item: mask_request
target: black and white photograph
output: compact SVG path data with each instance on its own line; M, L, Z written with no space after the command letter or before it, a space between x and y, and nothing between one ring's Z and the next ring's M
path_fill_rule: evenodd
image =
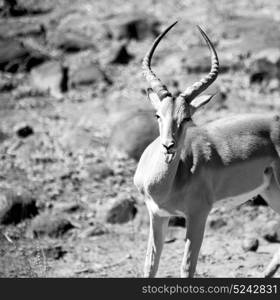
M176 0L170 1L150 0L132 1L112 0L0 0L0 278L7 278L185 278L280 278L280 5L279 0ZM255 293L276 293L280 282L269 285L267 280L264 289L255 286ZM145 285L141 293L157 293ZM235 286L236 293L243 290Z

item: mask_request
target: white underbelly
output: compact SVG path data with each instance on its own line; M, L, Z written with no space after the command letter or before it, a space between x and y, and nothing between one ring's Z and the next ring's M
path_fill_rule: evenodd
M226 208L232 208L240 205L260 194L269 186L271 179L272 174L272 170L268 169L263 176L263 180L261 184L257 187L254 189L238 195L232 196L222 199L215 201L213 207L214 209L223 207ZM159 207L157 203L151 198L149 198L145 201L148 209L152 214L157 215L163 217L169 217L175 215L181 216L185 216L185 212L177 210L170 212L161 207Z
M271 173L267 174L264 174L263 181L261 185L254 189L245 193L234 196L221 199L215 202L213 208L221 208L219 207L231 208L235 207L244 203L251 199L260 194L269 186L271 177Z

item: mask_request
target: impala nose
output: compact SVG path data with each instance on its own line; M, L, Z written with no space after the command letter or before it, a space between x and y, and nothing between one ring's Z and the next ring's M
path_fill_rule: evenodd
M175 142L173 141L172 141L162 144L165 149L166 147L167 152L168 151L173 148L173 147L175 144Z

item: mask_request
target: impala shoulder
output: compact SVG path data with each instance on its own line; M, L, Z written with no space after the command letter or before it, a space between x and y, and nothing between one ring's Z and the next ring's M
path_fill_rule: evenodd
M182 154L182 160L186 162L192 159L192 166L190 170L193 174L198 167L200 163L209 161L211 158L214 146L211 137L205 128L201 127L192 127L188 132L186 136L185 143L184 151Z
M147 170L150 166L150 162L153 158L155 152L155 148L156 148L159 142L159 138L158 138L152 142L144 151L141 156L136 169L133 180L134 184L138 189L141 193L143 193L144 185L144 180L146 174L147 176Z

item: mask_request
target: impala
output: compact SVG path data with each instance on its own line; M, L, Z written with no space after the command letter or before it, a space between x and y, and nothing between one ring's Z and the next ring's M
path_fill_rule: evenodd
M226 117L201 126L196 125L192 119L193 114L211 100L212 95L199 95L211 85L218 76L219 64L217 54L213 45L203 30L198 27L211 52L211 69L208 75L188 88L176 98L172 95L151 69L151 62L154 51L163 37L177 22L175 22L159 35L143 59L143 69L144 75L151 87L148 91L148 97L154 107L158 121L160 135L145 150L140 159L134 178L134 183L140 192L144 195L150 218L150 230L144 270L144 277L154 277L157 271L170 215L181 215L185 217L187 226L185 249L181 266L181 277L193 277L196 267L199 252L203 238L206 220L211 208L218 202L222 205L239 205L259 194L266 200L273 209L280 213L280 117L276 115L245 114L232 117ZM273 276L280 264L280 248L265 271L264 276Z

